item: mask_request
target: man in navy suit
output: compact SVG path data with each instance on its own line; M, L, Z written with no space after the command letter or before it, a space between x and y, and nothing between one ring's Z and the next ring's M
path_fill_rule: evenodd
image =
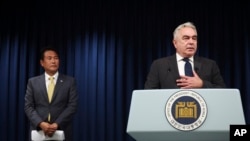
M52 137L56 130L63 130L65 135L65 141L73 141L72 130L72 122L73 116L77 109L77 105L78 97L75 78L64 75L58 72L59 64L59 57L57 51L53 48L44 48L41 52L40 63L42 67L43 67L45 71L42 75L31 78L28 81L27 88L25 96L25 112L30 122L30 130L41 130L48 136ZM50 76L52 76L55 84L53 95L50 101L49 100L47 92L48 86L50 82L49 79Z
M152 64L145 83L145 89L158 89L177 88L181 88L185 89L192 88L226 88L225 84L220 72L219 68L214 60L209 59L197 56L195 54L197 50L197 41L198 37L196 28L194 24L190 22L186 22L178 26L175 30L173 34L173 44L176 50L176 54L166 57L155 60ZM192 68L193 76L186 76L184 72L184 67L185 63L184 58L188 58Z

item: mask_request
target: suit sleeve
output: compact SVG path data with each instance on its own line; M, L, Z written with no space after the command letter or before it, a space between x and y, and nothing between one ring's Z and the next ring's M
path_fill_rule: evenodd
M35 109L34 92L35 91L33 85L32 81L29 78L28 82L25 96L25 104L24 109L26 114L30 121L33 126L33 127L37 127L37 130L39 130L38 124L43 121L41 117L37 112Z
M150 70L147 76L146 83L145 81L144 89L159 89L160 87L160 82L159 77L158 66L156 61L154 61L151 65Z

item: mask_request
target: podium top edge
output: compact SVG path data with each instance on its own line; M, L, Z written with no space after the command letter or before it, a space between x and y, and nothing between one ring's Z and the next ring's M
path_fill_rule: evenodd
M193 91L211 91L209 90L214 91L230 91L228 90L233 91L240 93L240 90L236 88L225 88L223 89L219 88L221 89L217 88L210 88L212 89L205 88L202 88L198 89L137 89L133 90L133 93L139 91L190 91L188 90Z

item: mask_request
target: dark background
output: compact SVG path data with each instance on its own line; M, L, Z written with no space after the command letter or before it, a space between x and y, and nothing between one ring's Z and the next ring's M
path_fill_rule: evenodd
M138 89L143 89L145 80L151 63L155 59L176 53L172 43L172 33L175 27L183 22L190 21L196 25L198 30L198 55L214 59L218 64L228 88L235 88L240 90L245 115L246 123L250 124L250 72L250 33L249 10L250 6L248 2L236 1L210 1L180 1L173 0L135 1L95 1L47 0L20 1L2 0L0 4L0 112L0 141L28 141L29 123L24 112L24 97L28 78L41 74L43 71L39 63L39 49L46 45L52 45L59 49L61 62L60 72L73 76L77 79L79 98L79 108L74 120L74 140L79 141L128 141L133 140L126 132L127 123L132 91Z

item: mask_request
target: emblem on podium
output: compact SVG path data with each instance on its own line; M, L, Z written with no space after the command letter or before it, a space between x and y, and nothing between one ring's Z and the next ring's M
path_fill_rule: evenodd
M202 125L206 118L207 114L207 106L205 101L201 96L201 95L191 90L180 90L169 97L166 104L165 113L167 119L170 124L175 128L182 131L189 131L194 130L198 128Z

